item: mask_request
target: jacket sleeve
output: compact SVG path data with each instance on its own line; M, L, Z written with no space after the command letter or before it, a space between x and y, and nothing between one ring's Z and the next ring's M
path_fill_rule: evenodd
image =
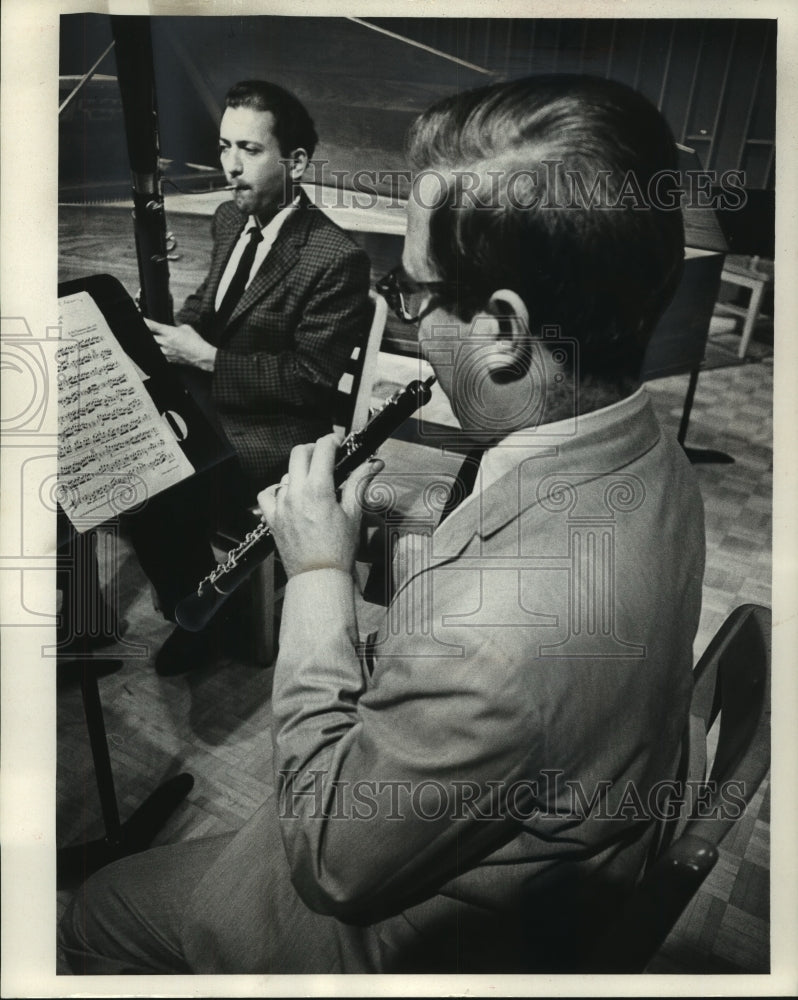
M435 892L439 887L512 838L519 831L505 811L495 812L496 787L520 777L537 727L525 714L527 701L513 685L523 672L503 653L495 663L494 683L486 686L484 670L493 668L479 657L495 656L487 631L459 625L445 641L456 643L448 651L426 630L406 628L425 607L427 597L421 592L409 595L409 609L396 626L401 634L401 652L379 666L368 682L355 648L355 614L351 579L338 570L321 570L297 575L288 584L273 692L275 770L281 829L295 888L310 908L352 922L373 922L396 913Z
M183 306L176 316L175 321L176 325L187 324L200 333L202 322L202 312L201 308L207 283L207 278L198 288L198 289L187 297Z
M349 252L338 256L320 276L302 305L302 312L295 330L293 347L280 352L258 351L244 354L221 348L217 354L212 386L215 401L228 412L258 412L266 407L311 408L325 405L323 390L334 389L355 346L360 343L368 324L369 261L364 252L354 248Z
M205 318L203 312L203 304L209 280L209 274L194 292L188 295L182 307L176 315L175 320L176 325L186 324L192 327L198 332L202 334ZM211 221L211 231L212 245L216 248L217 228L217 218L220 210L218 208Z

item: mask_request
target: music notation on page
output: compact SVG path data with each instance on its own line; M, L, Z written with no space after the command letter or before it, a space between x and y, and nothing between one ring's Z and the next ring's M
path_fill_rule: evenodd
M59 405L58 501L76 529L82 533L190 476L195 471L147 391L140 370L119 345L99 307L89 293L84 291L59 298L61 342L55 357Z

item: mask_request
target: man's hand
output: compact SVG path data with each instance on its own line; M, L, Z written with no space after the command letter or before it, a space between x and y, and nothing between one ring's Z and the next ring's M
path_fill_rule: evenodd
M340 503L336 498L333 479L336 452L341 438L331 433L312 445L299 445L291 451L288 473L279 484L270 487L258 494L258 502L264 517L272 532L286 573L289 578L299 573L322 568L335 568L350 573L354 567L355 555L360 539L361 509L359 499L370 481L385 465L379 460L371 460L360 466L349 478L343 488Z
M145 323L153 334L156 342L167 360L171 363L190 365L205 371L214 371L217 348L205 340L190 326L186 324L176 326L160 323L145 317Z

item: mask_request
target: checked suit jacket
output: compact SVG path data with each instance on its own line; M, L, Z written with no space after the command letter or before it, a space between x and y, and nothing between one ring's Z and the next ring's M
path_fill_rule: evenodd
M283 225L271 249L222 330L216 328L214 303L221 276L247 218L229 201L219 206L212 220L213 249L209 275L197 291L188 297L176 321L188 324L218 348L215 367L203 390L210 393L212 407L246 474L261 487L280 477L294 445L314 441L331 430L334 393L354 347L365 342L372 314L368 298L370 268L367 255L301 191L299 204Z

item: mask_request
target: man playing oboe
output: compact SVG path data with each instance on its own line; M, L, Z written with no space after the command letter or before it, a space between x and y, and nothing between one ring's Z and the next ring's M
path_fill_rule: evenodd
M648 336L679 281L683 249L681 214L639 201L657 172L675 166L674 140L659 113L638 94L610 81L556 75L501 84L444 100L420 117L410 133L410 156L416 171L402 265L381 284L402 319L418 324L420 343L469 441L483 451L469 457L473 489L461 478L459 498L432 535L403 538L395 559L395 597L367 658L360 655L353 576L362 496L380 463L367 464L346 483L339 501L332 484L336 439L294 448L285 480L260 494L260 507L273 532L288 576L273 694L274 791L239 833L157 849L107 868L85 884L63 925L62 942L76 972L203 972L249 973L570 971L579 968L598 928L606 924L656 848L665 792L676 775L691 689L692 644L699 616L704 550L702 504L693 474L677 443L660 428L637 378Z

